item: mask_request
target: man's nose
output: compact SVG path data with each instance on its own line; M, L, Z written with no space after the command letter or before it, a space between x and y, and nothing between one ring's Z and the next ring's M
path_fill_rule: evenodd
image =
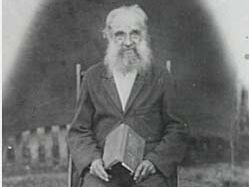
M127 36L124 42L124 44L126 48L130 48L131 47L133 43L130 37L131 36Z

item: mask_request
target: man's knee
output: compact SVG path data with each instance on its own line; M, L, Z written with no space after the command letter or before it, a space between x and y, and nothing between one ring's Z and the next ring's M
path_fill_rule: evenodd
M91 173L86 173L84 177L83 186L81 187L118 187L118 186L111 182L106 182L102 180L97 177L90 174Z
M89 187L93 186L100 187L104 187L104 184L102 184L102 181L96 177L90 174L91 173L86 173L84 177L83 184L83 186L81 187Z
M156 175L152 175L150 176L146 179L141 182L131 186L134 187L169 187L166 181L165 177L159 174L154 174Z

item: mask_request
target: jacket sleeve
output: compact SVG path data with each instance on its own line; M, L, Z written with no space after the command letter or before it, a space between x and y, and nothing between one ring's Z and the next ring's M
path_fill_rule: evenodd
M175 95L175 92L173 88L172 80L169 80L170 77L167 77L165 82L163 98L161 103L162 109L161 109L163 117L164 124L165 126L163 136L161 140L154 150L145 155L145 159L150 160L156 167L159 171L163 173L164 176L169 177L176 172L176 166L183 160L186 150L187 146L188 128L187 124L178 119L171 110L170 103Z
M89 87L87 81L87 73L83 79L81 87L81 91L79 101L77 104L75 116L74 117L68 135L67 139L70 152L72 156L73 161L80 175L89 165L90 165L92 161L98 158L101 158L101 151L97 144L94 134L92 130L92 120L94 112L94 107L91 100L89 93Z

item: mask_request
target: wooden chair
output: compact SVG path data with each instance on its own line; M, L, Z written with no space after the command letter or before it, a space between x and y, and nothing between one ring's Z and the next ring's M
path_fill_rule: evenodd
M72 160L72 158L70 153L69 151L68 162L68 187L74 187L76 186L75 183L81 182L82 178L81 180L80 176L77 176L76 169ZM84 75L84 73L81 68L81 64L76 64L76 103L78 102L80 95L80 89L81 81ZM76 181L76 178L79 177L78 181Z

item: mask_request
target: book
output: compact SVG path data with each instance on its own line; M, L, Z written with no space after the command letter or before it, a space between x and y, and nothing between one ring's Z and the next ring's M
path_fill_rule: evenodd
M103 157L104 164L106 169L111 169L115 164L119 163L128 170L134 174L135 170L140 163L142 161L144 152L145 144L145 140L130 127L129 126L125 124L121 124L107 135L105 142Z

